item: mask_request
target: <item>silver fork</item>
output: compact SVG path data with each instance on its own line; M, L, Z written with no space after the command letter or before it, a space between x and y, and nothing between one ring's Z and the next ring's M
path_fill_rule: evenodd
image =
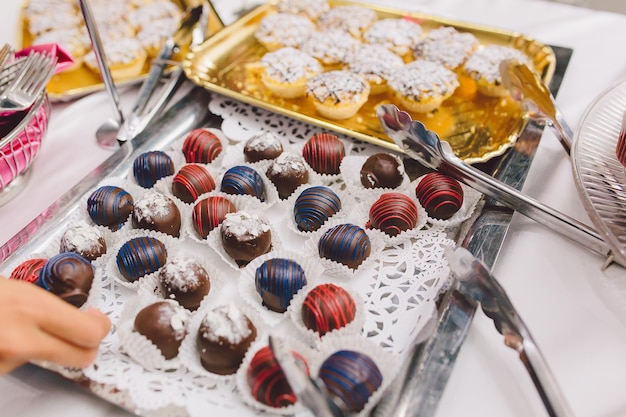
M1 73L4 69L4 68L9 61L9 59L13 54L13 49L10 44L5 43L0 50L0 71Z
M23 110L31 106L35 100L41 93L52 76L56 67L57 58L49 55L36 52L31 52L21 65L19 72L2 93L0 97L0 109L5 110Z

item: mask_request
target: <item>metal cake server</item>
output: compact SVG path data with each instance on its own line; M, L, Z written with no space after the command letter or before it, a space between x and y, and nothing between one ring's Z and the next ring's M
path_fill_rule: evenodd
M595 230L586 225L575 220L556 210L537 201L502 182L467 164L455 155L447 142L441 140L436 133L426 128L424 124L419 121L413 121L410 115L391 104L378 106L377 115L386 133L404 152L407 156L432 169L437 170L458 180L505 205L593 251L601 255L606 259L611 257L612 251Z
M290 386L297 397L311 412L315 417L347 417L351 414L338 404L334 400L325 389L324 385L311 378L300 366L291 353L286 345L285 340L276 336L269 335L269 346L282 369Z
M520 102L526 113L526 117L543 123L549 126L569 156L573 139L573 131L556 105L555 100L550 91L537 74L524 64L520 63L516 60L508 59L500 63L500 72L503 85L507 88L514 99Z
M529 330L512 304L505 291L485 266L466 249L459 247L455 248L447 247L445 253L452 272L457 281L456 289L468 299L481 305L483 312L492 319L498 332L503 335L505 345L517 351L535 386L548 413L552 417L573 417L574 415L564 397L545 359L534 340Z

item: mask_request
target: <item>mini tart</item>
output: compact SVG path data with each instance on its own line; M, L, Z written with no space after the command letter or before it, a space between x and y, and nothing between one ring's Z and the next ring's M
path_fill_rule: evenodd
M297 47L309 37L315 30L315 25L306 17L284 13L275 13L263 17L255 34L257 40L270 51L275 51L284 47Z
M352 72L363 76L369 82L370 88L370 95L375 95L387 91L387 81L394 71L404 66L404 61L400 57L384 47L380 45L375 45L363 44L347 55L347 69Z
M326 0L281 0L277 5L278 12L301 15L307 17L312 20L316 20L319 15L329 10L330 6Z
M34 37L38 36L47 31L65 29L71 27L77 28L81 26L83 19L76 12L69 9L62 8L58 10L52 9L49 13L33 14L28 19L28 29L30 33Z
M137 34L136 38L146 51L149 57L153 58L157 56L168 38L175 33L179 24L178 19L174 18L165 18L154 21L151 25L143 27Z
M286 98L295 98L304 96L306 92L306 83L309 78L322 72L322 67L316 59L305 53L294 48L286 47L273 52L266 53L260 61L262 66L261 75L261 81L265 87L269 89L275 96Z
M357 39L361 39L363 34L372 24L378 20L378 15L371 9L362 6L354 5L347 5L334 7L320 15L317 23L321 30L339 29L347 32Z
M337 70L320 74L310 79L306 84L306 95L312 102L319 113L324 117L335 120L347 119L353 116L367 100L370 92L370 88L369 84L365 78L357 74L342 70Z
M507 59L514 59L521 63L531 66L529 58L522 52L514 48L505 46L491 45L477 51L468 59L464 66L464 69L468 76L474 79L477 84L477 90L484 95L495 97L501 97L509 94L508 90L502 84L502 80L500 72L500 63Z
M113 79L120 79L134 77L141 73L145 62L147 58L147 54L139 42L133 39L121 39L114 42L109 42L104 45L105 54ZM99 71L93 50L85 56L85 63L90 70L99 73Z
M473 53L479 48L479 41L473 34L465 32L460 32L452 27L442 27L429 32L424 39L417 44L414 51L414 55L416 59L422 59L439 63L450 69L454 70L463 64L468 58Z
M151 25L154 21L162 19L171 18L180 20L182 16L182 11L171 1L162 0L146 4L139 7L129 14L128 20L133 26L139 30Z
M399 56L405 56L411 53L413 49L419 42L423 33L421 25L409 19L397 18L387 18L375 22L365 33L363 37L364 42L375 45L380 45L388 49Z
M332 66L345 62L347 56L351 49L359 47L362 43L346 32L338 29L331 29L323 32L315 32L306 40L302 44L299 49L319 60L323 65Z
M408 64L394 72L390 79L388 80L389 86L395 96L407 110L420 113L427 113L432 111L439 107L445 100L451 96L459 85L457 75L440 64L428 61L419 60Z

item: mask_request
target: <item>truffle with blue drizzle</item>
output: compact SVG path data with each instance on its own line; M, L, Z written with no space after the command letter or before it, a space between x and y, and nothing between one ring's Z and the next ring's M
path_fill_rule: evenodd
M97 189L88 197L87 204L87 210L91 219L95 224L107 227L113 231L119 230L125 223L134 210L134 201L131 195L125 189L115 186L102 186Z
M334 261L343 264L352 269L357 269L369 256L371 252L371 242L366 232L358 226L352 224L344 223L333 227L324 232L318 243L318 250L320 257Z
M119 271L128 281L133 282L146 275L157 271L167 262L167 251L165 245L159 240L155 238L146 236L131 239L122 245L117 254L116 261Z
M256 170L250 167L243 165L239 165L231 168L226 171L222 178L220 189L222 192L233 195L249 195L257 198L261 201L265 201L265 186L262 178Z
M255 287L258 294L260 295L264 305L269 309L276 312L282 313L286 311L294 295L308 283L303 268L296 262L290 259L278 258L272 258L264 262L256 269L255 276Z
M73 252L63 252L49 258L40 271L39 276L38 285L56 295L65 301L77 307L81 307L87 300L94 278L94 268L90 261L78 254Z
M148 151L137 156L133 163L133 173L136 180L139 185L145 188L151 188L160 179L174 174L174 165L171 157L162 151Z
M354 412L358 412L362 410L367 403L372 394L381 386L383 378L381 371L373 360L368 356L360 352L347 350L342 350L334 353L323 362L319 371L319 377L324 383L330 394L334 395L341 400L349 411Z
M341 201L337 194L329 188L324 186L315 186L303 190L297 198L294 205L294 219L299 231L310 232L318 230L329 218L339 212L342 206Z

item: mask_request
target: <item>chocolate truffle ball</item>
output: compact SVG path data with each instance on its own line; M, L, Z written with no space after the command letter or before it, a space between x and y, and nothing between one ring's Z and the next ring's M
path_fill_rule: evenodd
M302 305L301 316L305 327L316 332L321 336L333 330L343 328L354 320L356 313L356 305L354 300L348 291L343 288L331 283L325 283L317 286L307 293Z
M298 230L306 232L310 232L318 230L329 218L340 211L342 206L340 198L330 188L323 186L315 186L303 190L297 198L294 205L294 217Z
M150 188L160 179L174 174L174 165L171 157L162 151L148 151L135 158L133 165L133 173L136 180L139 185L145 188Z
M341 224L331 228L323 233L318 243L318 250L320 257L334 261L345 265L352 269L357 269L370 254L371 250L371 243L369 237L363 229L353 224Z
M207 169L201 165L195 164L189 164L182 167L175 175L172 182L172 194L184 202L190 204L196 201L199 196L203 194L212 191L217 187L214 179Z
M206 129L198 128L188 133L183 143L182 149L186 162L191 163L210 163L222 152L223 148L221 141L214 133Z
M239 266L245 265L257 257L270 251L272 238L269 223L265 220L256 215L243 211L227 214L220 227L221 240L223 248L228 255L236 261Z
M237 210L234 204L229 200L221 196L210 196L197 202L194 207L192 213L192 219L194 228L199 235L203 238L206 238L213 229L220 225L228 213L235 213Z
M422 178L416 188L415 193L418 200L430 217L443 220L446 220L453 216L462 207L464 195L463 190L459 182L455 179L447 176L438 172L431 172Z
M301 156L293 154L287 152L283 152L271 163L266 172L266 175L275 186L281 199L286 199L294 192L297 187L308 182L309 178L308 168L304 160Z
M283 151L283 147L278 137L273 132L265 131L260 131L247 140L243 150L245 161L250 162L256 162L269 159L274 159L280 155Z
M253 398L262 403L271 407L278 408L286 407L296 403L297 398L289 384L281 367L269 346L265 346L255 353L246 372L246 376ZM309 374L308 366L305 359L299 354L291 351L295 358L301 365L307 374Z
M404 231L412 229L416 226L418 218L417 206L413 200L408 196L397 192L383 193L371 207L369 213L369 220L365 227L377 229L382 231L390 236L396 236Z
M261 201L265 201L265 186L262 178L256 170L247 166L241 165L232 167L225 172L222 178L220 190L221 191L227 194L236 195L249 195L257 198Z
M257 332L255 327L247 316L240 311L235 305L224 305L207 312L201 322L198 332L197 343L201 364L207 371L221 375L228 375L233 374L238 370L249 347L256 338Z
M11 273L9 278L12 279L24 281L31 283L37 283L39 276L41 270L47 261L47 258L34 258L25 261L19 264Z
M134 322L134 330L148 339L160 350L164 358L169 360L177 356L182 342L187 333L188 316L185 310L173 302L167 301L161 301L149 305L140 310L136 316Z
M368 356L360 352L346 350L342 350L334 353L323 362L320 368L318 377L323 381L330 394L334 395L341 400L349 411L354 412L358 412L362 410L373 393L381 386L383 378L382 374L375 362Z
M132 217L133 226L137 228L156 231L176 237L180 236L181 220L180 211L172 199L162 194L155 192L150 192L135 202L134 211Z
M64 252L53 256L45 263L40 272L38 283L41 287L58 296L65 301L77 307L82 306L87 300L94 278L94 268L89 260L78 254L73 252Z
M167 260L167 251L165 245L157 239L152 237L145 236L133 238L124 243L119 250L116 257L116 261L119 271L128 281L133 282L145 275L155 272L165 264Z
M128 192L121 188L116 186L101 186L88 197L87 204L87 209L90 217L95 224L105 226L114 231L119 230L125 223L134 210L134 201L132 197Z
M267 260L258 267L255 272L255 286L257 293L261 296L262 302L267 308L273 311L281 313L286 311L293 297L307 282L304 270L298 263L289 259L274 258Z
M402 163L398 157L389 153L377 153L367 158L360 171L360 176L361 184L366 188L396 188L403 182L404 169Z
M199 307L201 302L208 294L210 290L210 282L208 273L198 261L194 259L186 257L178 257L173 259L168 260L164 266L160 268L157 274L162 288L165 292L167 297L176 301L182 306L194 312Z
M340 173L340 165L345 155L345 149L343 144L339 138L335 135L327 133L320 133L312 136L305 144L302 151L303 157L313 170L321 174L327 174L334 175Z
M81 255L90 261L93 261L101 256L106 252L107 248L106 242L102 234L98 228L89 225L84 221L79 221L70 225L61 237L60 246L60 252L74 252Z

